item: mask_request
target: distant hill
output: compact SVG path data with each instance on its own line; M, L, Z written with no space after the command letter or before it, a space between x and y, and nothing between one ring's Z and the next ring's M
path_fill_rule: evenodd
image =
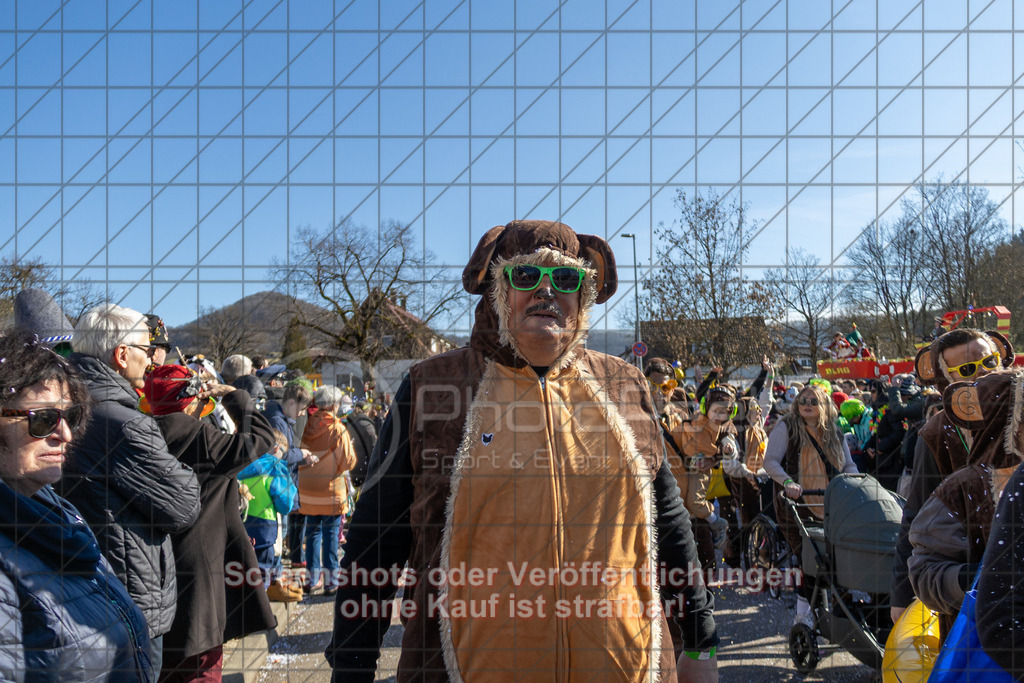
M214 358L218 363L223 360L222 356L232 353L258 354L274 358L281 353L284 336L291 318L298 310L310 316L326 313L323 308L278 292L265 291L250 295L221 308L204 310L196 320L169 329L170 341L186 355L202 353ZM306 340L311 346L323 341L310 331L305 331Z

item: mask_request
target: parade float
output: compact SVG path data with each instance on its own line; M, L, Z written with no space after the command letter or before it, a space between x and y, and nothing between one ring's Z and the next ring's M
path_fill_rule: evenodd
M893 359L877 358L873 355L863 356L852 355L847 358L833 358L817 361L817 372L823 378L831 380L844 379L886 379L894 375L914 372L914 357L909 357ZM991 306L989 307L971 307L966 310L946 312L941 318L937 318L936 336L957 328L966 320L974 321L988 317L995 317L995 330L1008 337L1011 313L1005 306ZM1024 356L1018 354L1013 364L1024 366ZM975 326L991 329L992 325L979 322Z

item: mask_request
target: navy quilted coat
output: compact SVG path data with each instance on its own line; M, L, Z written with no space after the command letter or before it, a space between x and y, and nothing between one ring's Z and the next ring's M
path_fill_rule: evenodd
M74 507L46 486L29 499L16 493L0 481L0 674L0 680L22 682L53 681L68 682L99 681L128 682L156 680L151 668L146 621L100 551L93 533Z

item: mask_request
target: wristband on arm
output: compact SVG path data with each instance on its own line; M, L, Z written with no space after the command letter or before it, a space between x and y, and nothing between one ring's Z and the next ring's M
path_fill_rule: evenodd
M694 660L703 661L709 660L715 657L717 648L713 646L709 650L703 651L684 651L685 656Z

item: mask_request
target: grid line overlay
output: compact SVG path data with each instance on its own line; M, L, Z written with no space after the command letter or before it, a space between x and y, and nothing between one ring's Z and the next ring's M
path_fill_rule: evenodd
M66 281L90 278L107 284L119 302L141 309L171 309L178 324L194 319L200 307L224 305L247 293L273 288L271 263L288 260L295 227L331 229L349 220L370 226L391 219L408 224L436 256L435 267L457 274L482 231L513 218L556 218L609 239L629 268L621 233L637 233L641 278L658 268L654 230L676 218L671 196L678 187L690 194L712 188L751 207L745 274L756 280L767 269L786 265L790 248L805 248L842 279L846 253L861 234L891 215L917 184L955 180L986 186L1012 227L1015 223L1019 167L1014 146L1021 70L1016 64L1015 3L995 0L970 3L960 12L934 0L899 2L832 0L826 6L797 0L673 3L658 0L516 2L498 7L472 0L401 2L262 0L183 4L176 13L154 0L110 3L97 15L84 0L16 1L0 15L0 196L7 200L0 221L0 253L55 263ZM597 327L620 328L635 284L627 281L596 321ZM451 332L467 330L469 308L451 316Z
M509 4L474 0L219 0L215 3L109 0L101 13L85 0L16 0L0 12L0 255L47 260L70 282L89 277L104 284L118 303L161 314L174 326L251 293L278 287L271 269L291 259L300 228L340 231L351 222L375 227L391 219L407 225L437 257L434 267L456 279L483 231L516 218L552 218L609 240L619 257L620 272L641 280L660 269L655 230L677 218L672 196L714 190L751 208L742 273L758 280L767 269L788 266L791 248L809 251L840 280L850 271L845 255L861 236L895 214L921 184L956 181L984 185L1014 229L1020 170L1016 148L1017 97L1024 70L1016 65L1015 1L720 0L514 0ZM623 279L615 297L592 317L595 329L626 328L638 282ZM467 334L475 299L445 321L451 334ZM631 264L630 246L644 258Z

